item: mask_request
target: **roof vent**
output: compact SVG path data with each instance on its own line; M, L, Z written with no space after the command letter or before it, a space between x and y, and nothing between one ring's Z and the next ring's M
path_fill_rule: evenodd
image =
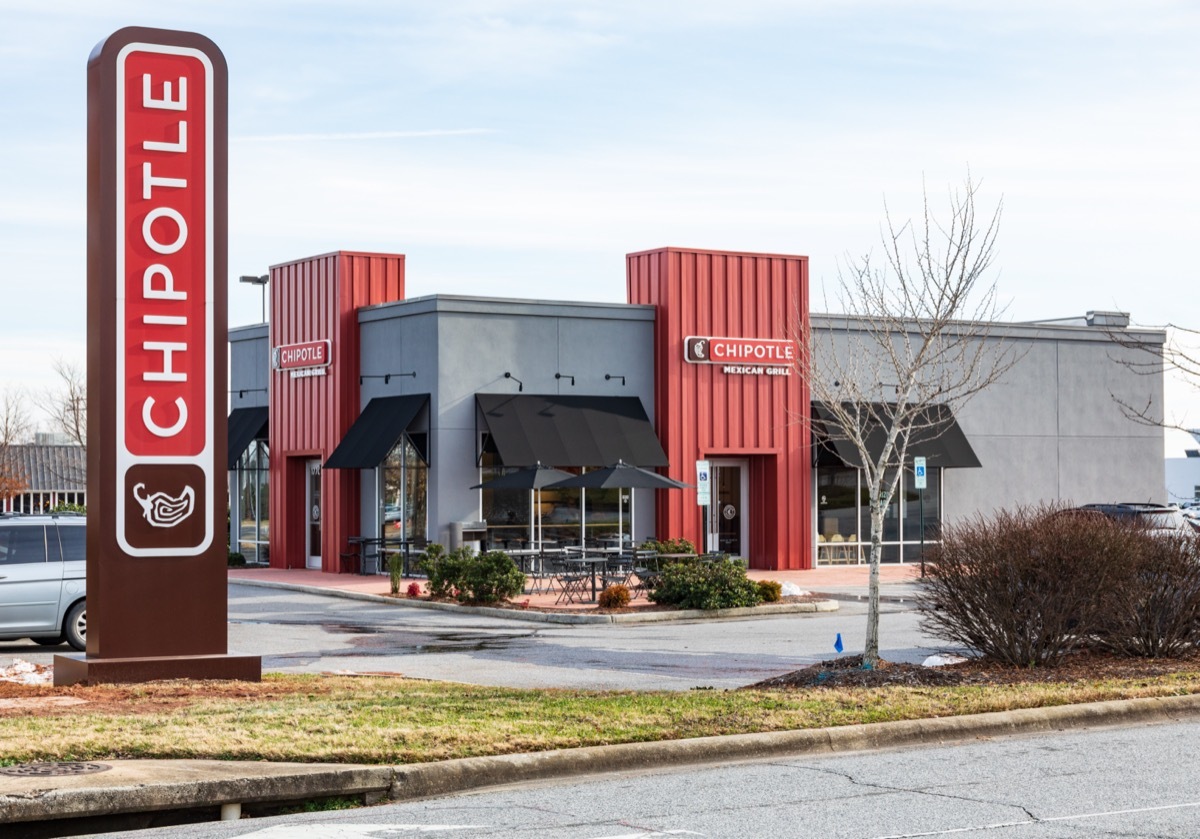
M1110 327L1123 328L1128 327L1130 320L1129 313L1113 311L1088 311L1086 314L1086 321L1088 326L1095 327Z

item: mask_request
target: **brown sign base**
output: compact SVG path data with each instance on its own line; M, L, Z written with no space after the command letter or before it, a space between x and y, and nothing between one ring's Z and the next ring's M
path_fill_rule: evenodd
M54 686L63 686L85 683L91 685L99 684L128 683L179 679L261 681L261 657L232 654L170 657L111 658L105 659L90 658L84 654L54 655L53 668Z

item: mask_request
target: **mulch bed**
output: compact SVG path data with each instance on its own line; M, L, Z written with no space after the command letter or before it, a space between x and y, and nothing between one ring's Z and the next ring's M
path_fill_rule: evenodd
M1083 651L1066 657L1056 665L1032 668L1016 667L980 659L970 659L961 663L938 667L882 661L876 669L863 669L861 656L847 656L825 661L750 685L743 689L879 687L892 685L911 686L992 685L1001 684L1066 683L1111 679L1149 678L1174 673L1200 670L1200 653L1177 659L1148 659L1124 658L1101 652Z
M404 600L417 600L469 606L481 605L493 608L544 613L577 614L621 614L678 611L677 607L659 604L643 598L632 600L628 606L616 609L605 609L593 604L577 604L572 607L564 607L552 605L532 605L528 599L519 598L509 601L485 604L463 603L447 598L433 598L427 595L412 597L403 592L399 594L387 594L383 596ZM825 599L813 595L785 596L774 604L759 604L763 605L777 605L781 603L798 603L818 601Z

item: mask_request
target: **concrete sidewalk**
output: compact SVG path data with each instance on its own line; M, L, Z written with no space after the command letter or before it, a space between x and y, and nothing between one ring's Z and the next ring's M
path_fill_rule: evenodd
M229 569L229 581L350 597L388 597L391 602L416 607L460 610L466 608L489 616L520 620L536 620L560 623L595 622L629 623L713 617L748 617L807 611L825 611L836 608L836 603L764 605L750 609L722 610L716 614L695 612L661 612L600 615L595 603L556 604L557 593L521 594L512 602L525 605L530 611L497 608L463 607L453 604L390 597L390 578L386 575L339 574L307 569L259 568ZM750 579L795 583L803 590L831 600L859 600L867 597L868 569L866 565L827 567L802 571L748 571ZM919 565L887 565L880 568L881 597L887 601L900 602L912 600L918 588ZM402 596L414 582L424 590L425 578L403 578L399 587ZM537 610L554 610L551 614Z
M17 776L0 773L0 823L29 825L23 836L60 835L153 825L152 814L191 812L194 821L240 818L245 812L268 811L271 806L329 797L353 797L364 803L437 797L512 783L564 779L593 774L757 760L787 756L954 743L984 737L1030 734L1091 727L1166 722L1200 714L1200 696L1172 696L831 728L626 744L396 766L268 763L201 760L96 761L97 773L84 775L32 774ZM57 832L36 832L35 823L41 823ZM130 821L130 814L142 814L143 822Z

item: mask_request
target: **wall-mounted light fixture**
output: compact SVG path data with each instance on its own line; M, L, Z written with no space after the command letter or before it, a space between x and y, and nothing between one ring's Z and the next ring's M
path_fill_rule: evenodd
M237 390L238 398L241 399L248 393L255 393L259 392L266 393L268 392L267 388L251 388L239 389Z
M575 386L575 377L571 375L559 373L556 372L555 377L556 380L569 379L571 386Z
M267 275L243 275L239 277L239 282L254 285L260 286L262 291L262 322L266 323L265 297L266 287L269 281L269 274Z
M359 376L359 380L360 386L367 379L382 379L385 385L389 383L392 377L410 377L415 379L416 375L416 371L382 374L364 374Z
M518 383L518 391L521 392L523 391L523 382L515 377L511 373L506 371L504 374L504 378L508 379L512 379Z
M620 379L621 385L624 386L626 385L626 377L623 375L609 374L605 373L605 380L608 381L615 379Z

